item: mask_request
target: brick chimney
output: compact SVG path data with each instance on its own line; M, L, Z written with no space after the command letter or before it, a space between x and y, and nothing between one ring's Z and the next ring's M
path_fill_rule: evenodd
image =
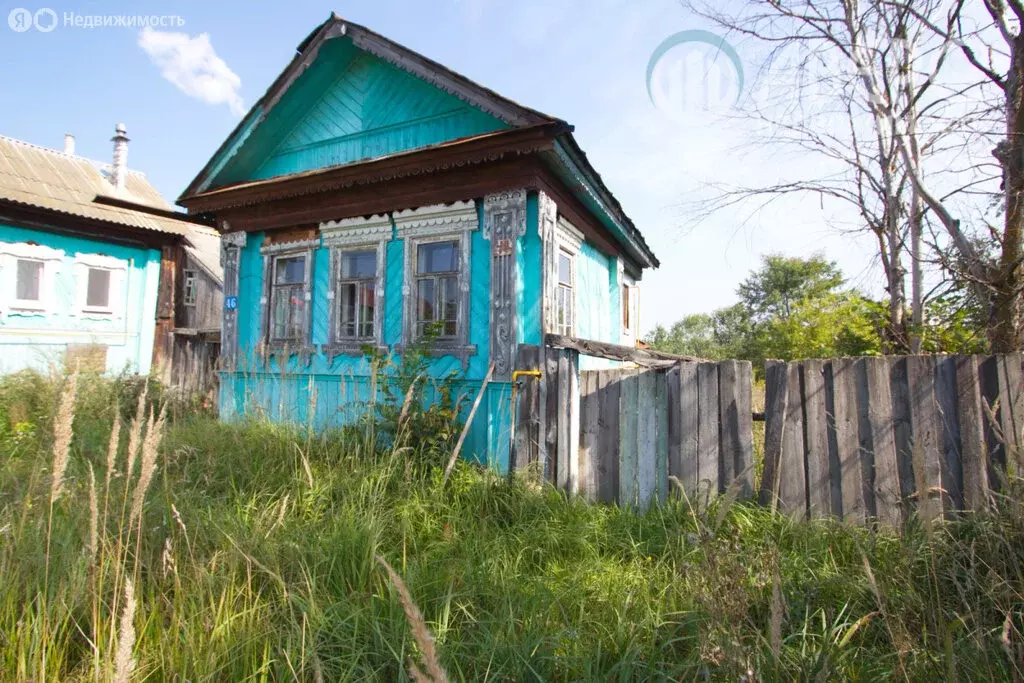
M71 134L64 134L64 143L63 152L68 155L75 155L75 137Z
M124 189L128 171L127 162L127 155L129 139L126 134L126 129L124 123L117 123L115 130L115 136L111 139L114 143L112 171L110 180L117 189Z

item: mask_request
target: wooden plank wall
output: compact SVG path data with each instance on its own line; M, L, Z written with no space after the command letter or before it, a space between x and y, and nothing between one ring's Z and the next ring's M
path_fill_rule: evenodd
M579 371L577 350L546 347L542 363L536 356L533 347L519 347L518 369L544 368L542 378L519 377L514 468L520 471L535 462L545 478L559 487L591 501L615 502L644 509L654 501L665 501L673 487L682 487L690 497L721 493L734 481L740 496L753 493L753 460L751 400L752 368L748 361L725 361L717 363L682 362L666 367Z
M1003 487L1008 473L1021 474L1024 416L1024 355L983 356L921 356L769 362L766 368L765 457L759 500L803 517L835 516L851 522L899 525L913 513L926 520L951 516L964 509L983 509L991 504L991 491Z

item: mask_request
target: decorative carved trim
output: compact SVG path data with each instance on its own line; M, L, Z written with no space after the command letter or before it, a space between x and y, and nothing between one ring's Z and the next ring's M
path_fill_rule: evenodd
M516 264L516 241L526 232L526 216L527 194L526 189L515 189L485 196L484 204L484 238L491 241L491 267L490 354L494 369L493 378L498 381L506 381L510 379L516 353L517 339L516 319L518 274Z
M312 239L302 240L291 242L284 242L261 245L260 253L265 256L272 255L278 255L293 252L300 252L314 250L320 246L320 237Z
M559 217L555 233L555 237L560 247L574 254L578 253L584 240L584 235L571 223L563 217Z
M469 343L469 331L472 234L479 226L475 200L455 202L451 205L436 205L398 212L394 214L398 237L404 239L403 284L403 325L402 344L395 350L399 350L415 341L416 319L416 304L413 289L416 253L420 244L450 239L459 241L460 262L458 279L460 292L457 314L457 333L455 339L440 340L434 343L431 355L454 355L462 360L463 370L468 367L469 356L476 353L476 347Z
M554 199L542 190L538 195L538 230L542 245L542 326L544 332L554 332L556 327L556 303L555 288L557 284L557 277L555 253L555 235L557 220L557 205Z
M466 201L457 201L451 204L437 204L398 211L393 214L397 236L400 240L410 236L442 235L447 233L478 230L479 224L475 199Z
M513 238L524 235L526 228L526 198L527 194L525 189L515 189L488 195L485 198L485 209L484 239L490 240L493 230L494 221L510 221L511 226L504 236ZM492 218L490 222L487 218L489 214Z
M358 217L320 223L323 246L360 245L370 244L385 240L390 240L393 230L390 216L386 214L377 214L370 217Z
M221 242L222 246L230 246L242 248L246 246L247 242L247 233L244 231L236 231L234 232L227 232L221 235ZM230 227L227 221L224 221L223 225L225 229Z

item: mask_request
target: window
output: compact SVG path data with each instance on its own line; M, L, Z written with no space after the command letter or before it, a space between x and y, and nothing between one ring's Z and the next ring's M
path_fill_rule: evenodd
M98 268L88 268L86 302L87 308L105 309L109 309L110 299L110 288L111 274L109 270Z
M417 246L416 267L416 336L421 337L430 329L434 329L440 338L455 338L458 331L458 307L459 245L458 241L443 241L441 242L422 243Z
M558 281L556 295L556 330L559 335L568 336L573 336L574 330L574 322L575 304L573 287L574 281L574 256L564 250L560 250L558 256Z
M338 338L342 340L367 340L373 338L376 309L377 249L362 250L341 252L337 293L338 317Z
M630 298L630 287L624 283L621 288L621 295L622 321L623 329L628 332L632 329L631 321Z
M278 256L273 259L270 305L270 341L277 342L303 341L306 316L305 286L306 280L306 255Z
M16 285L15 300L22 302L39 302L41 298L41 285L44 265L42 261L23 259L17 259Z
M192 270L184 270L184 281L183 302L185 306L195 306L197 301L197 286L196 271Z

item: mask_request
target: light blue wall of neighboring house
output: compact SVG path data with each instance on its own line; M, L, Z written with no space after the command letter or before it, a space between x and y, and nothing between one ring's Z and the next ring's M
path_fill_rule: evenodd
M611 283L617 281L617 260L604 255L588 242L583 242L576 258L576 335L582 338L618 344L621 339L621 327L613 316L618 307L619 289L612 290ZM617 362L589 356L580 356L580 370L602 369L617 366Z
M61 367L68 344L96 344L106 346L106 371L114 373L126 370L145 374L149 372L152 358L160 265L160 250L124 246L4 224L0 224L0 252L4 252L4 245L37 245L62 252L59 258L46 262L43 287L50 292L45 311L18 309L13 304L16 261L13 257L0 253L0 357L0 373L29 368L46 371L52 362ZM123 270L114 267L111 278L111 302L114 308L109 314L82 311L87 270L76 262L91 256L109 257L123 264Z

